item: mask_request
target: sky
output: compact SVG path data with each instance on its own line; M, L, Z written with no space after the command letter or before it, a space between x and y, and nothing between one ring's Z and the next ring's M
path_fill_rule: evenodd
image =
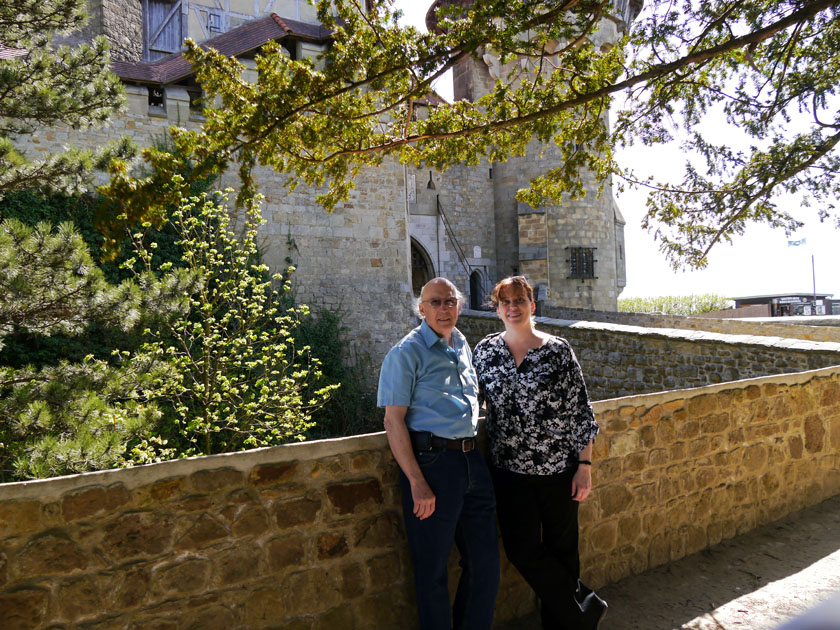
M647 192L638 188L615 195L618 205L626 221L625 234L627 261L627 285L619 298L712 293L729 297L789 293L830 293L840 299L840 232L829 223L819 223L815 208L801 208L796 198L785 200L787 207L780 206L806 225L788 237L783 231L758 224L749 225L743 236L735 238L732 244L717 244L708 255L709 264L705 269L692 271L673 271L658 247L653 235L641 228ZM620 164L633 167L641 178L653 174L659 181L680 181L685 159L677 145L667 145L654 148L636 147L618 152L617 158ZM425 14L432 0L396 0L395 6L404 12L403 22L413 24L425 31ZM434 87L447 101L452 99L451 77L446 76ZM713 121L716 129L706 130L718 134L733 134L723 121ZM803 240L805 244L790 247L787 242Z

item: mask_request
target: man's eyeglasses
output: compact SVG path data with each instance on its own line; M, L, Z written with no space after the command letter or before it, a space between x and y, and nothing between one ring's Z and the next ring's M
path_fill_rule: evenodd
M422 301L422 303L426 303L435 309L439 309L442 305L446 305L449 308L456 308L458 303L458 298L447 298L442 300L438 298L433 298L431 299Z

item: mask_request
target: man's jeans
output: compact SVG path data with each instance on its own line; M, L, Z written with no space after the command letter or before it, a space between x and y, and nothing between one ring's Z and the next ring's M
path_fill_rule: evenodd
M475 450L468 453L452 450L433 450L416 454L423 473L436 498L434 514L422 521L413 515L413 501L407 477L401 473L402 500L407 535L414 568L417 605L421 630L448 630L454 626L455 630L487 630L491 628L499 582L499 552L494 512L495 500L491 477L482 456ZM463 570L459 583L453 608L450 613L447 566L453 540L461 555L460 564Z

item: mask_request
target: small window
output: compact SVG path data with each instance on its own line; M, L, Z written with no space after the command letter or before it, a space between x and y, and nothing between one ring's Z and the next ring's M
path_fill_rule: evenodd
M569 264L569 273L568 278L591 279L596 278L594 270L594 263L598 261L594 257L595 248L572 247L567 249L570 257L566 260Z
M203 93L200 91L194 91L188 91L189 101L189 106L190 114L194 116L199 116L203 115L204 102L203 97Z
M166 106L165 97L165 90L163 86L152 86L148 88L148 103L150 111L163 112L165 113Z
M209 33L222 33L222 15L217 13L209 12L207 19L207 29Z

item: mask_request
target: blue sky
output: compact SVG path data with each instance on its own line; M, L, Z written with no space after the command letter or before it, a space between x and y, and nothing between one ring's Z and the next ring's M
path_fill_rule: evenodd
M794 292L810 292L813 286L811 257L813 256L817 292L832 293L840 299L840 232L829 223L821 224L817 218L815 209L800 208L800 203L794 197L784 202L790 205L785 209L806 225L789 238L783 231L760 225L749 226L745 235L728 244L717 245L710 254L708 267L699 271L672 271L651 234L641 229L640 224L645 209L646 191L634 190L616 196L618 204L627 222L625 229L628 283L621 297L635 297L700 293L718 293L729 297ZM655 175L660 180L679 181L685 158L677 146L662 146L652 149L639 147L620 152L618 156L620 163L635 167L639 176ZM432 1L418 0L396 0L395 6L405 11L404 21L425 29L424 16ZM445 76L436 87L442 96L451 100L451 79ZM718 133L733 133L722 121L717 121ZM804 246L790 247L787 241L806 239Z

